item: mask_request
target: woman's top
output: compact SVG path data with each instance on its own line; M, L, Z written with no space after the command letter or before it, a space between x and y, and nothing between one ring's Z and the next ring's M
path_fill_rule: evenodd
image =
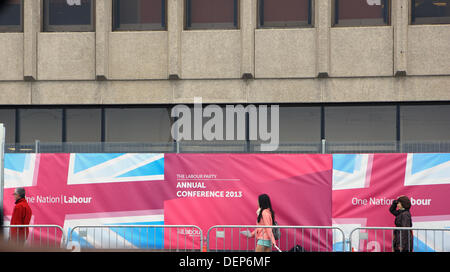
M256 236L257 241L258 240L270 240L273 244L277 244L273 235L272 228L257 228L252 232L251 237ZM265 208L262 212L262 217L260 221L261 222L257 222L257 225L264 226L272 226L273 222L270 210Z

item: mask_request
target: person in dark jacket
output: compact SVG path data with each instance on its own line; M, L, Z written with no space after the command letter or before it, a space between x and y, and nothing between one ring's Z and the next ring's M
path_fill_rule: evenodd
M14 193L15 201L15 206L13 211L11 220L10 225L29 225L31 219L32 213L31 209L28 204L25 197L25 189L20 187L15 189ZM26 240L28 236L29 232L28 227L11 227L10 232L10 240L18 243L23 244Z
M411 204L410 199L406 196L400 196L398 199L394 200L389 210L395 217L395 227L412 227L412 222L410 210ZM392 245L395 252L413 252L413 235L411 230L394 230L393 235L393 243Z

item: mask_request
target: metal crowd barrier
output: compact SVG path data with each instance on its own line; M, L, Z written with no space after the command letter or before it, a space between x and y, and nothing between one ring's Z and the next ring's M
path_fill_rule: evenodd
M4 225L3 229L9 230L4 233L4 238L6 242L11 243L18 246L23 246L41 248L64 248L66 244L66 236L65 232L63 228L57 225ZM15 234L11 234L12 230L15 230ZM28 228L28 232L26 231Z
M253 237L246 237L249 233L257 228L279 228L281 237L277 240L277 246L283 251L308 251L321 252L344 251L393 252L392 242L395 231L401 244L403 235L413 235L411 239L405 239L409 243L400 247L413 248L413 252L450 252L450 228L415 228L379 227L362 227L354 228L346 238L342 228L326 226L275 226L239 225L217 225L210 228L207 233L205 246L203 232L198 226L192 225L108 225L76 226L69 230L67 236L63 228L57 225L4 225L4 241L16 245L39 248L66 248L70 244L72 251L78 245L78 249L85 251L94 250L180 251L255 251L257 240ZM11 229L17 229L19 234L11 236ZM28 235L23 231L18 231L25 228L29 229Z
M450 229L444 228L422 228L378 227L360 227L352 230L349 237L351 251L391 252L394 251L392 242L394 237L394 233L395 231L399 242L398 248L399 247L410 249L414 252L450 252ZM357 232L360 237L354 237Z
M201 229L193 225L107 225L91 225L89 226L75 226L70 231L69 241L72 245L76 243L80 250L86 251L93 250L110 250L163 251L203 251L203 235Z
M322 252L345 251L345 236L343 230L337 227L325 226L275 226L241 225L218 225L210 228L207 233L207 251L254 251L257 243L255 237L248 237L249 232L257 228L278 228L280 231L280 237L277 241L278 248L282 251L307 251ZM334 245L340 245L337 247Z

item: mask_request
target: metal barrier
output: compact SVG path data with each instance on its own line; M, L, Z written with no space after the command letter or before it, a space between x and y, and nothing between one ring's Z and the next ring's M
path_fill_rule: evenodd
M199 251L203 250L203 234L199 227L192 225L100 225L91 225L89 226L75 226L70 231L69 241L72 243L76 242L81 250L110 250L163 251Z
M391 252L395 249L392 247L410 248L414 252L450 252L450 229L442 228L416 228L384 227L360 227L352 230L349 237L351 251ZM397 238L398 244L393 245L394 234ZM353 239L356 232L360 235L357 239Z
M42 248L64 248L66 245L66 236L65 232L63 228L57 225L4 225L3 228L9 230L9 232L5 233L4 237L7 241L16 245L31 247Z
M67 248L66 242L70 242L71 246L77 245L80 250L109 250L162 251L255 251L257 241L254 236L249 238L250 230L258 228L279 228L281 237L277 240L277 246L283 251L313 251L317 252L346 251L393 252L393 235L397 236L399 242L398 247L411 248L413 252L450 252L450 228L409 228L387 227L360 227L352 229L347 238L342 228L326 226L269 226L247 225L217 225L210 228L207 233L205 246L203 232L197 225L105 225L76 226L69 231L68 237L63 228L57 225L6 225L2 227L11 231L4 232L4 239L16 245L39 248ZM10 235L12 229L17 229L16 234ZM28 234L20 229L29 229ZM404 239L411 234L410 239Z
M269 226L247 225L219 225L209 228L207 235L207 251L254 251L256 247L257 242L254 237L247 237L250 233L249 229L264 228L276 228L280 229L280 237L277 241L277 246L282 251L315 251L320 252L345 251L345 236L343 231L339 227L323 226ZM337 236L342 239L336 239Z

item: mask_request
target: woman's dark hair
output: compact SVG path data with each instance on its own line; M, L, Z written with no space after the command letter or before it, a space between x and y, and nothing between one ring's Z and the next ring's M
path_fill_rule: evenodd
M406 196L402 196L397 199L398 201L399 202L400 202L402 206L405 210L409 210L411 207L411 203L410 199Z
M262 218L262 213L264 209L270 209L271 214L272 218L272 224L274 224L275 220L275 214L272 208L270 197L266 194L260 194L258 198L259 208L260 206L260 211L257 220L258 223Z

